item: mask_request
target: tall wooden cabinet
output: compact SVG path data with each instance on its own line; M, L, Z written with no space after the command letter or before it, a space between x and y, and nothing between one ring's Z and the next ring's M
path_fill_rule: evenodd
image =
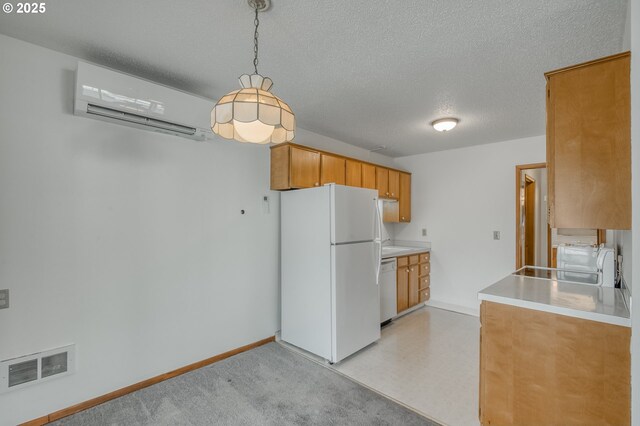
M547 83L547 159L549 196L549 222L552 228L631 229L630 68L630 53L616 55L546 73Z

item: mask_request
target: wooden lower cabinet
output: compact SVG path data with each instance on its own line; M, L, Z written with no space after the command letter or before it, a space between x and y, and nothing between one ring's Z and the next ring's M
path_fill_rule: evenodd
M430 283L429 274L425 274L424 271L429 269L429 253L421 253L416 255L397 257L397 312L400 313L429 299L430 293L429 287Z
M400 262L398 262L397 271L397 278L396 282L397 286L397 312L399 313L409 308L409 270L407 265L400 266Z
M419 288L418 265L414 264L409 266L408 281L408 291L409 307L413 307L419 303Z
M491 302L483 301L481 305L479 418L482 425L630 425L630 328Z

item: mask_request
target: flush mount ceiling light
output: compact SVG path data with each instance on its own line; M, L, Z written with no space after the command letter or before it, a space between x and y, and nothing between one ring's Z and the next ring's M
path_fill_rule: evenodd
M443 132L449 131L456 127L457 123L458 125L459 120L455 118L442 118L444 119L439 119L432 122L431 124L436 131Z
M267 10L270 5L270 0L248 0L248 4L255 11L254 52L254 73L250 75L244 74L239 78L241 89L229 93L221 98L214 107L211 113L211 127L213 132L227 139L233 139L240 142L246 142L262 144L273 143L279 143L293 140L295 132L295 117L289 106L279 98L270 92L273 83L271 79L258 74L258 30L259 22L258 13Z

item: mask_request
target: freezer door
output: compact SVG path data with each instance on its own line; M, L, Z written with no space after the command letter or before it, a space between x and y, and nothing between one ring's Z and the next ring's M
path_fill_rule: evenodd
M331 243L338 244L352 242L371 241L375 239L376 235L377 193L375 190L337 185L331 185L331 198L332 202L331 217Z
M332 362L337 362L374 342L380 338L380 309L379 292L375 275L377 250L374 242L366 242L331 246L332 256L332 315L333 319L332 330Z

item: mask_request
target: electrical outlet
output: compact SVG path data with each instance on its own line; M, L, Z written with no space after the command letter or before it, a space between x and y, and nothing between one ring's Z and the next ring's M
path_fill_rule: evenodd
M0 309L4 309L9 308L9 289L4 289L0 290Z
M493 231L493 239L496 240L500 240L500 231Z
M422 236L425 237L427 236L427 230L426 228L422 228Z

